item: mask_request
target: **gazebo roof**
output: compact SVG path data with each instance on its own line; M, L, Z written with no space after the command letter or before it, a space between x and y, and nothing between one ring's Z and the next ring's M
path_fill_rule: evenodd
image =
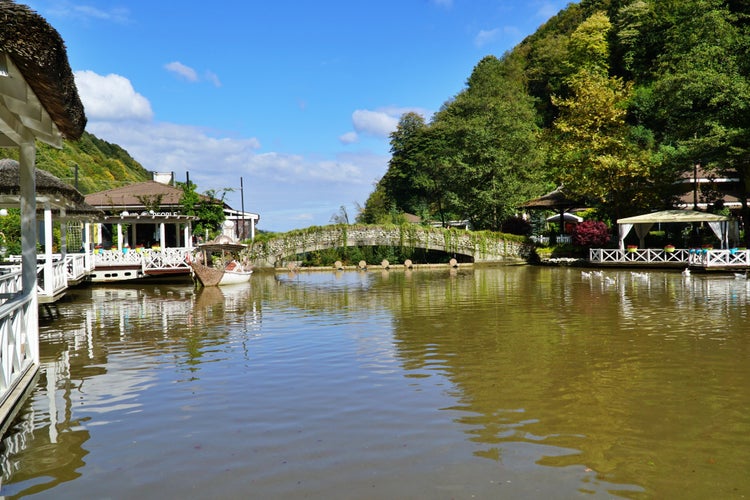
M7 116L0 119L0 140L0 145L16 145L21 141L14 124L19 123L33 130L37 139L59 147L62 136L71 139L78 139L85 129L86 119L83 106L76 88L73 74L69 65L64 43L58 32L48 24L46 20L25 6L9 1L0 1L0 101L9 112ZM47 113L40 113L42 109Z
M551 192L537 198L528 201L520 206L524 208L536 208L554 210L568 209L583 206L584 204L579 200L575 200L568 197L564 191L562 185Z

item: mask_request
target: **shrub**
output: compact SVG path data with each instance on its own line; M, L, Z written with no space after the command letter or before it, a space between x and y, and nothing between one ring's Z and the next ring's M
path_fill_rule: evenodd
M574 245L588 248L605 246L610 240L610 236L609 229L605 223L600 221L583 221L576 226L573 232L572 237Z
M532 227L530 223L524 219L520 217L515 216L507 218L502 224L501 227L501 232L509 234L521 235L526 236L530 235L532 231Z

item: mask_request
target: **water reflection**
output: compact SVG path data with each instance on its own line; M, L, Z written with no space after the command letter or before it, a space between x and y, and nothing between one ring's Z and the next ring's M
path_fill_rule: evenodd
M520 267L478 270L356 272L254 276L251 286L194 290L190 287L90 288L61 306L62 318L43 327L41 379L33 398L3 445L3 494L21 496L47 490L50 495L105 496L109 492L230 497L251 491L266 497L513 497L621 496L630 498L684 496L687 487L696 497L733 497L750 489L744 469L750 458L750 367L747 328L749 282L722 275L694 275L687 280L677 272L604 271L601 275L586 274L579 269Z

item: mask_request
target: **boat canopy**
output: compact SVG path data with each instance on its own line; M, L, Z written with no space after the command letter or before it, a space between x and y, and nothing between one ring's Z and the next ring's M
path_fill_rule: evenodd
M624 240L629 232L634 228L639 240L641 247L645 247L645 238L652 226L658 223L683 223L706 222L720 241L723 248L727 248L729 239L737 240L739 235L737 221L731 217L711 213L689 210L672 209L619 219L617 221L619 229L619 243L620 249L624 249Z

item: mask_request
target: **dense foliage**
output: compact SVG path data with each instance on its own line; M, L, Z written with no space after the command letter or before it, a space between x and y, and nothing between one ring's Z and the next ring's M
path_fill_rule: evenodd
M195 184L191 182L177 184L183 189L183 194L180 201L182 206L182 213L186 215L193 215L200 218L193 226L193 234L197 235L204 238L211 239L221 232L221 225L225 219L223 208L223 202L226 192L221 193L219 198L214 190L208 191L205 196L201 196L197 193Z
M405 114L391 137L392 158L388 169L365 204L358 220L373 222L391 217L393 212L408 212L438 220L468 219L479 229L498 229L523 201L563 184L571 197L583 198L608 220L671 206L679 192L674 182L698 162L710 173L740 177L741 214L747 227L750 218L746 200L750 181L750 3L733 0L585 0L570 5L503 57L487 56L476 65L463 91L451 99L428 121L413 113Z

